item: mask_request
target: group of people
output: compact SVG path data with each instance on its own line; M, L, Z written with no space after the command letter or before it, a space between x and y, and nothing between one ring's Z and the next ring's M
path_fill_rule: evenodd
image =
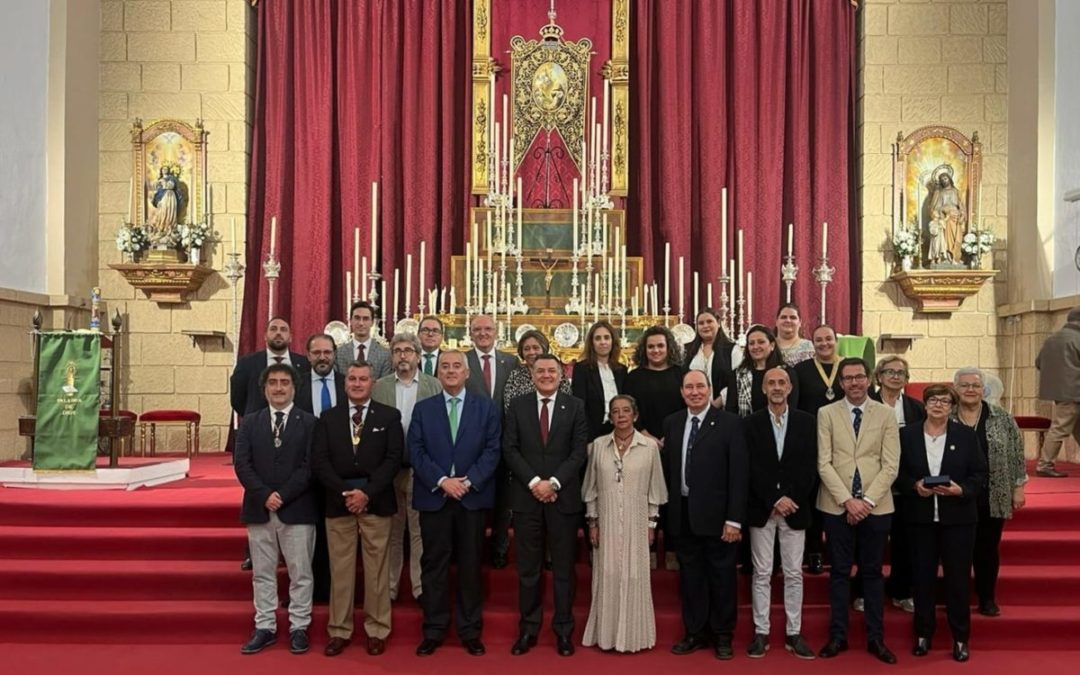
M980 613L994 616L998 552L1004 522L1024 503L1025 470L1020 432L1010 414L985 400L982 372L972 367L957 371L953 383L928 386L920 401L905 394L909 365L902 357L883 357L872 372L861 358L838 358L836 332L822 325L804 340L797 306L782 306L774 329L756 324L747 331L744 349L735 349L712 309L701 312L685 354L667 327L649 326L636 343L628 371L614 327L604 320L592 324L570 380L543 333L529 330L517 342L518 359L497 349L492 317L472 317L470 351L442 350L444 326L434 315L421 319L417 335L397 334L386 348L372 338L373 308L360 301L350 311L351 340L340 346L321 333L307 339L307 355L291 352L288 322L276 317L267 324L266 349L240 358L232 379L232 406L242 417L235 446L236 473L242 485L253 578L256 629L241 651L255 654L276 641L276 572L280 555L289 570L290 651L307 652L312 602L323 588L330 605L326 656L337 656L352 643L357 547L362 557L364 626L368 654L384 652L408 546L410 591L423 608L423 637L415 653L429 656L443 645L453 616L457 636L469 654L483 655L481 564L490 512L490 564L508 565L511 523L518 580L519 633L510 653L521 656L535 647L542 624L541 578L546 565L553 577L555 649L563 656L574 654L577 531L584 528L592 548L592 600L581 644L627 653L655 647L656 635L650 578L657 538L662 539L666 566L679 572L684 637L671 650L681 656L709 646L720 660L733 658L739 563L751 574L753 635L746 654L761 658L769 650L771 579L778 564L784 577L784 648L800 658L833 657L846 650L851 599L865 613L867 649L885 664L897 661L883 639L886 597L914 614L914 655L927 655L934 632L937 570L941 565L955 660L968 660L970 631L969 582L973 565ZM816 654L802 634L803 567L821 574L828 558L831 613L827 643ZM450 562L456 563L456 593L450 594ZM881 574L888 546L889 582Z

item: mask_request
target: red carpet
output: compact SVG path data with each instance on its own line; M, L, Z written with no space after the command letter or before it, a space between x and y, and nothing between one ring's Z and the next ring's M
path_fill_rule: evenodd
M317 605L312 629L313 653L304 659L289 655L281 644L263 655L241 658L237 650L252 628L250 576L237 568L245 536L237 520L240 491L221 455L195 459L188 481L130 492L63 492L0 488L0 635L9 672L62 672L95 661L126 672L154 663L155 675L170 672L225 672L272 668L278 673L327 671L351 662L389 672L448 672L514 670L529 672L570 665L599 672L621 672L674 667L690 673L718 667L709 653L676 659L667 650L682 634L676 574L658 570L653 578L659 645L652 653L628 657L581 649L571 662L556 657L546 630L538 652L517 660L507 654L516 632L516 576L513 569L485 571L487 590L484 638L490 653L482 660L470 658L450 639L435 661L421 661L412 654L420 633L421 612L411 597L395 603L393 636L386 656L372 660L357 646L335 661L316 653L325 643L326 608ZM1074 636L1080 632L1080 538L1074 524L1080 520L1080 477L1065 479L1032 479L1027 506L1006 528L998 600L1004 615L993 620L974 615L972 649L980 671L1006 672L1080 661ZM889 607L886 613L886 636L904 668L955 667L947 658L948 632L942 615L934 654L927 660L908 657L912 616ZM826 639L827 576L807 576L803 633L816 648ZM835 661L797 664L809 672L861 672L877 663L857 648ZM761 663L738 655L739 668L763 673L766 667L796 666L774 634L772 654ZM748 577L741 577L739 625L735 648L742 650L750 633ZM580 634L589 610L589 567L580 563L577 615ZM779 577L774 584L774 625L783 626ZM851 640L853 648L863 644L861 616L853 613ZM42 648L41 643L64 643L70 646ZM1065 467L1079 477L1080 468Z

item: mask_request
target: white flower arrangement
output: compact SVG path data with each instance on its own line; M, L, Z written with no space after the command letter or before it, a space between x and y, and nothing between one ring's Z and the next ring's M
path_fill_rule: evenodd
M150 246L149 240L142 228L135 225L125 224L117 231L116 238L116 246L119 251L133 255L139 252L147 250Z
M179 244L185 251L190 251L194 248L203 248L205 244L214 242L214 234L209 224L205 222L187 225L177 225Z
M916 254L918 246L918 239L915 232L910 229L904 228L896 231L892 240L893 247L897 255L901 257L911 257Z
M961 248L964 253L971 256L980 256L991 251L996 238L993 233L989 231L976 232L970 231L964 235L961 245Z

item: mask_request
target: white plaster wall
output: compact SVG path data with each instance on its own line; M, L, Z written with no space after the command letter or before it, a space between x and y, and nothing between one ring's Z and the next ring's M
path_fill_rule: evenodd
M50 2L46 0L0 0L3 15L0 21L0 287L40 292L46 291L45 240L46 194L46 126L48 71L48 43Z
M1080 3L1075 0L1060 0L1056 3L1055 40L1055 60L1056 78L1055 113L1054 263L1053 280L1053 297L1058 298L1080 293L1080 273L1074 263L1074 257L1080 242L1080 202L1065 203L1064 196L1071 191L1080 191L1080 41L1076 38L1080 30Z

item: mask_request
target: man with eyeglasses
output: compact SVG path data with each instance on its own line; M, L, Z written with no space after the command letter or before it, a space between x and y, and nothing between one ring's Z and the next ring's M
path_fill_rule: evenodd
M816 506L822 513L831 562L830 581L831 616L828 642L818 654L824 658L834 657L848 648L847 635L849 614L850 576L858 541L858 568L865 593L865 618L868 651L885 664L894 664L897 658L884 643L882 559L894 509L891 487L897 475L899 458L899 436L895 413L888 407L868 397L869 373L865 362L857 358L846 358L837 365L845 399L821 408L818 414L818 469L821 480Z
M436 366L441 349L441 345L444 339L444 325L436 316L428 315L421 319L418 330L419 343L421 348L419 355L419 369L425 374L432 377L436 376Z
M377 402L396 408L401 413L403 432L407 433L416 402L438 394L442 390L438 379L418 370L422 341L410 333L401 333L394 336L390 343L394 373L378 380L374 387L372 398ZM389 562L390 570L390 595L392 600L397 600L404 557L404 538L407 523L410 554L410 579L413 598L419 598L422 592L420 560L423 548L420 527L419 513L412 506L413 475L406 452L402 466L394 481L394 487L398 508L391 521Z

